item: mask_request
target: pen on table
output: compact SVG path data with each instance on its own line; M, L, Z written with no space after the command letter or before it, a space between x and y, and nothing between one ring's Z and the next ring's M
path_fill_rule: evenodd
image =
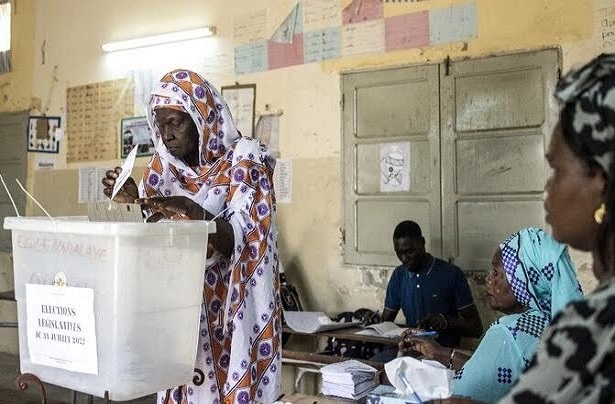
M412 337L434 337L438 335L437 331L422 331L409 335Z

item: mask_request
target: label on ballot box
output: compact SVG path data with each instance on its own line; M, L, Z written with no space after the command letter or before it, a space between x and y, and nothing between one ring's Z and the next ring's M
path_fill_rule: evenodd
M30 361L37 364L83 373L98 374L98 364L93 299L94 301L94 289L33 284L26 284L27 338Z

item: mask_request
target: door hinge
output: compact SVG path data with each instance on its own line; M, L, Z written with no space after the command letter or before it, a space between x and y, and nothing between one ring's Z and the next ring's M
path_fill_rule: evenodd
M450 75L451 61L450 55L447 55L446 59L444 60L445 76L449 76Z
M345 106L345 94L342 94L340 102L341 108L343 110Z

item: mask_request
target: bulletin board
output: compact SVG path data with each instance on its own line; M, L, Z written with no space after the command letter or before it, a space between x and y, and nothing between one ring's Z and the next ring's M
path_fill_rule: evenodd
M134 85L130 79L120 79L67 88L67 124L66 128L67 152L67 163L112 160L118 158L118 130L122 118L133 116L134 94Z

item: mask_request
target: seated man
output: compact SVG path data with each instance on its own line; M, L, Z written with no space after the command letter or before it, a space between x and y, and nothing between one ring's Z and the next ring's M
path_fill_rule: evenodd
M403 221L396 226L393 236L394 250L402 264L395 269L388 284L382 321L394 321L400 308L405 316L407 326L437 331L439 335L437 340L442 346L458 348L461 336L479 338L484 330L466 278L459 267L431 255L425 251L425 240L418 224L412 221Z

